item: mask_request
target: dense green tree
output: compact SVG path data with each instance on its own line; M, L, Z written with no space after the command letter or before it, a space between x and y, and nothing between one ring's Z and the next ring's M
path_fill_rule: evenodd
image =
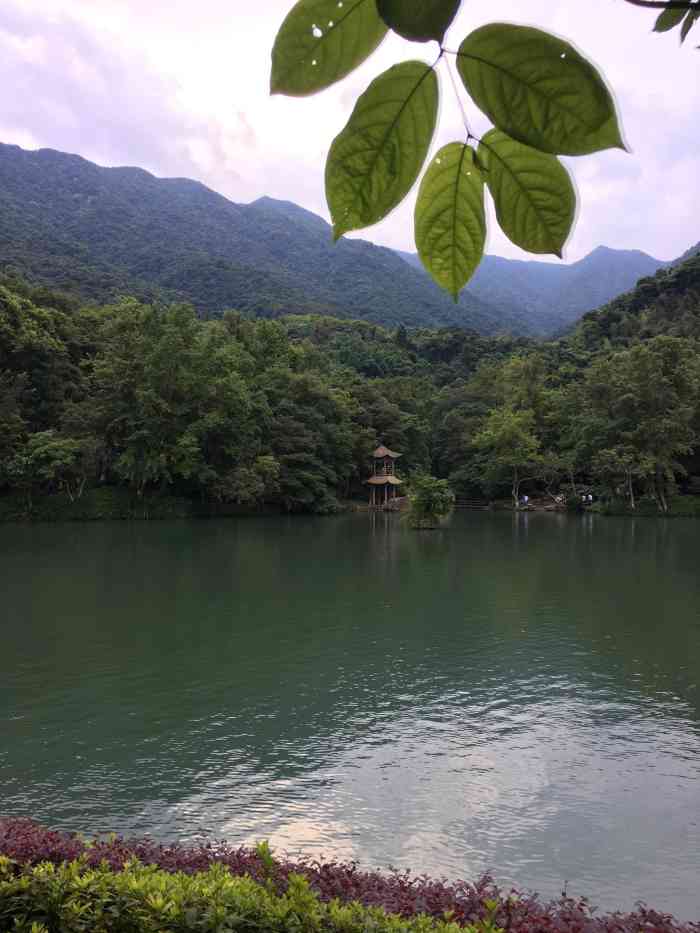
M589 463L596 471L608 476L615 461L624 474L628 497L633 501L633 478L642 478L662 511L668 510L668 491L674 487L676 475L685 471L680 458L692 451L695 439L693 426L698 404L699 378L697 346L694 342L666 336L655 338L626 350L598 358L588 368L578 394L580 411L574 431L578 436L579 459ZM601 460L601 451L607 452Z
M130 298L105 308L82 307L69 298L7 278L0 285L0 496L17 495L25 512L41 496L59 493L68 500L94 485L129 487L141 513L159 495L183 497L215 512L219 505L322 512L336 510L340 499L365 498L371 451L381 441L402 452L401 475L431 474L450 483L462 496L518 497L525 478L534 494L577 496L590 488L635 505L646 492L665 510L678 482L688 492L700 473L700 385L697 337L678 335L678 322L693 303L693 283L700 272L691 255L681 266L653 280L653 305L624 310L625 321L656 318L654 328L625 325L626 339L583 339L592 327L608 327L612 310L605 308L568 338L543 345L506 337L484 338L465 331L389 330L369 323L307 315L258 320L232 310L217 320L200 320L189 306L145 305ZM657 312L665 300L666 318Z
M491 411L480 430L472 440L473 448L482 455L475 461L485 488L490 489L507 478L510 484L513 504L517 509L520 499L521 483L537 478L543 462L540 450L540 443L535 433L535 420L533 412L529 410L518 411L509 406L502 406Z
M52 430L30 434L24 443L16 448L11 456L5 461L4 470L11 485L21 492L25 499L27 511L31 512L35 493L40 490L54 491L65 490L71 499L78 498L81 494L87 478L82 465L81 446L79 441L58 435Z
M112 312L104 326L102 346L93 363L89 415L93 430L104 438L110 469L141 497L153 486L167 487L177 480L191 480L203 486L217 480L217 468L235 464L241 443L248 440L247 420L251 406L249 391L236 369L238 344L218 341L218 331L199 323L191 307L153 308L128 299Z

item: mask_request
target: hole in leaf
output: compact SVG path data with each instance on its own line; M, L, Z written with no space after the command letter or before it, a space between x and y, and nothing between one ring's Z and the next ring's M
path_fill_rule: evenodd
M440 165L442 161L440 158L437 158L436 160L436 164Z
M316 66L317 64L317 60L312 60L312 66Z
M312 33L315 38L321 38L323 35L323 31L315 24L313 24L312 29Z
M566 52L562 53L560 57L561 59L565 59L566 57Z
M328 27L331 28L335 25L334 24L333 20L330 20L328 24Z

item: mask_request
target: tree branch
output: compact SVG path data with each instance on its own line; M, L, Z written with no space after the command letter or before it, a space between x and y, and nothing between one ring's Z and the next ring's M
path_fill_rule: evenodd
M700 0L624 0L628 3L643 8L663 10L667 9L700 10Z

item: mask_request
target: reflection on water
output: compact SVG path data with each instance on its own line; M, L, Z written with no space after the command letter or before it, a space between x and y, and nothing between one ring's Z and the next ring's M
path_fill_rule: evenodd
M639 898L689 919L700 915L697 869L700 862L700 582L697 571L700 522L457 513L446 531L412 533L394 515L380 513L331 519L277 518L232 522L1 527L4 641L0 659L0 811L34 816L52 825L86 831L109 830L185 839L212 834L240 842L266 838L287 851L358 859L367 866L396 865L453 877L472 877L489 868L500 879L555 895L564 884L605 907L629 907Z

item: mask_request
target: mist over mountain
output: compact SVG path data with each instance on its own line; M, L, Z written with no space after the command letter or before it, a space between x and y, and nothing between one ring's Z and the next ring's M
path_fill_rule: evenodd
M507 332L517 335L547 336L565 328L583 314L631 288L640 277L653 273L664 264L641 252L599 248L575 264L513 261L488 255L456 304L431 281L414 255L393 251L356 238L333 243L330 226L321 218L293 203L264 198L249 204L236 204L198 182L185 179L160 179L139 168L102 168L78 156L50 150L29 151L0 143L0 269L13 269L35 282L77 293L80 297L104 302L126 292L145 299L188 300L202 313L215 314L229 308L268 317L297 313L316 313L363 320L387 326L460 326L488 335Z

